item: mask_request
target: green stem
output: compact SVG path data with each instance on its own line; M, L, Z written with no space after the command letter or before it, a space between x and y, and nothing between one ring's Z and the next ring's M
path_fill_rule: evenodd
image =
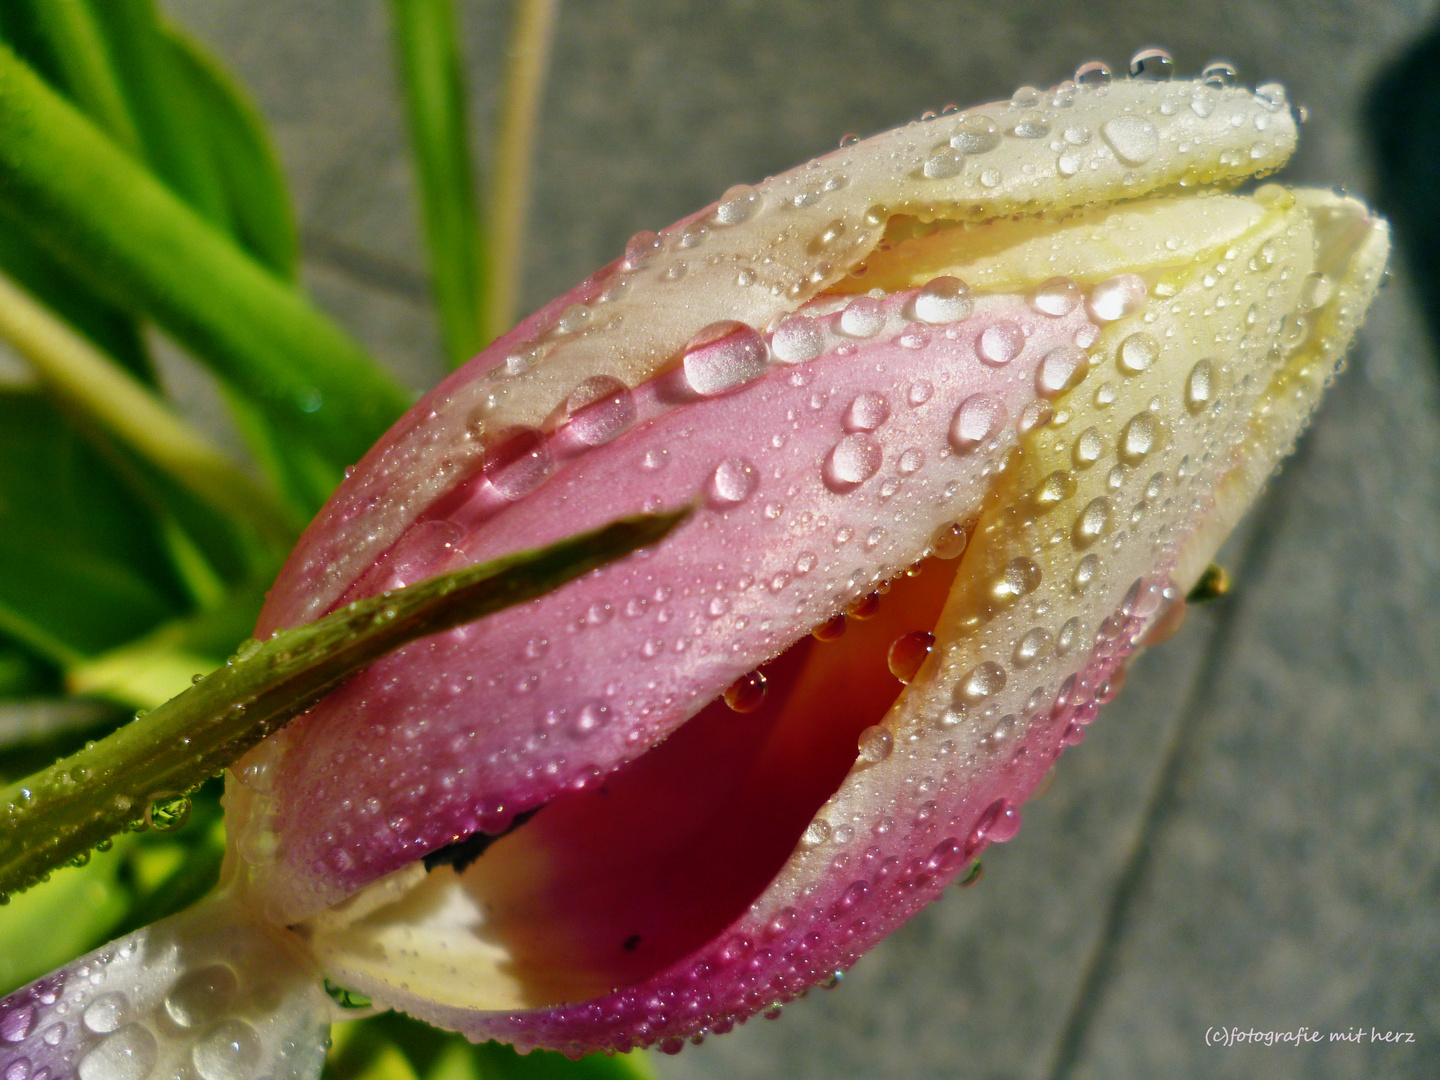
M105 839L148 819L155 806L191 791L377 658L417 638L439 633L541 595L578 576L662 538L690 513L683 510L671 514L632 518L538 550L511 555L352 604L313 623L278 633L264 643L249 642L225 665L187 691L102 740L36 774L0 790L0 897L23 889Z
M22 290L0 274L0 333L25 357L56 396L134 449L201 499L252 527L263 537L282 549L292 544L301 527L287 508L211 443L176 416L162 400Z
M481 349L480 299L484 291L482 241L473 188L463 86L454 12L450 0L392 0L394 34L429 250L432 285L440 314L447 357L452 366L459 366Z
M487 342L508 331L514 323L523 271L523 251L529 211L530 177L537 120L544 87L559 0L520 0L510 47L503 108L489 198L488 289L483 320L483 336Z
M0 46L0 202L12 227L27 233L118 305L144 311L200 360L260 404L277 423L321 449L332 463L343 467L356 461L406 407L409 397L342 331L205 221L35 75L10 49Z

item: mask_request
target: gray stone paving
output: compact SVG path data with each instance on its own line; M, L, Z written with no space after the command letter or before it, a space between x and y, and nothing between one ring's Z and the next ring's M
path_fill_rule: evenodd
M1301 448L1227 554L1239 592L1191 619L1175 642L1144 657L1082 747L1067 755L1050 792L1027 807L1021 836L987 856L983 881L949 895L873 951L840 986L658 1064L668 1080L765 1077L948 1078L1432 1077L1440 1074L1440 460L1440 369L1413 311L1404 267L1396 266L1350 365ZM1025 82L1050 84L1095 55L1119 66L1137 46L1164 43L1187 71L1225 55L1250 79L1281 78L1312 113L1290 180L1369 187L1358 105L1375 71L1435 18L1434 2L962 3L570 2L565 9L541 132L525 302L533 308L617 254L631 231L662 226L739 180L758 178L830 148L842 133L875 131L946 103L990 100ZM170 0L165 5L236 66L272 120L298 198L312 292L413 387L428 385L439 368L380 0ZM477 140L489 138L505 25L504 5L463 3ZM1308 1049L1206 1047L1207 1027L1413 1030L1413 1046L1318 1044Z

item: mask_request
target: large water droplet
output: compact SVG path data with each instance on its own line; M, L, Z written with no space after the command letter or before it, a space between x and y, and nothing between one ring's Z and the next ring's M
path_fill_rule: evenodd
M1103 282L1093 288L1088 300L1088 308L1093 317L1099 322L1111 322L1132 315L1144 307L1147 294L1146 285L1143 279L1135 274L1121 274Z
M983 362L996 366L1007 364L1019 355L1024 346L1025 338L1022 328L1014 322L1007 320L1001 320L985 328L978 337L976 346L977 354Z
M1004 668L992 661L985 661L975 667L965 676L957 690L956 696L959 702L965 704L975 704L999 692L1006 684L1006 674Z
M1011 127L1010 132L1013 136L1024 139L1035 139L1042 138L1050 133L1050 122L1042 116L1027 116L1020 119Z
M869 433L857 432L845 436L832 448L823 466L823 478L827 487L839 494L852 490L876 474L882 465L883 454L879 443Z
M1210 359L1201 359L1192 369L1186 381L1185 392L1185 400L1187 409L1192 412L1196 412L1204 408L1214 397L1214 365Z
M0 1041L11 1043L21 1042L28 1036L34 1024L36 1011L33 1005L27 1004L13 1007L0 1015Z
M885 318L881 302L871 297L863 296L851 301L842 313L839 322L840 330L847 335L857 338L869 338L879 333L884 326Z
M1041 312L1052 317L1062 317L1073 311L1082 299L1081 289L1074 280L1063 277L1056 277L1043 282L1037 289L1032 299L1033 306Z
M965 154L983 154L996 148L1002 140L1000 129L993 119L983 115L972 115L966 117L959 122L950 138L950 145Z
M887 759L893 751L894 739L889 729L882 725L872 725L861 732L858 741L857 765L868 766L877 764Z
M963 152L953 148L943 148L926 159L922 167L922 173L926 178L935 179L949 178L957 175L963 171L965 160Z
M915 318L931 324L937 324L954 322L968 318L974 308L971 290L962 280L952 276L942 276L931 280L917 293L912 304Z
M751 217L760 206L760 194L754 187L744 184L738 184L727 189L720 199L714 216L718 222L725 225L734 225L743 222Z
M762 375L767 369L768 349L764 340L754 329L743 323L728 320L711 324L700 331L686 347L683 363L686 380L695 392L704 396L713 396L738 387Z
M1027 557L1017 557L1009 562L992 586L991 595L998 603L1009 603L1036 590L1042 581L1042 570L1035 561Z
M938 530L931 542L932 552L935 557L946 560L957 558L964 552L968 539L966 531L959 523L949 523Z
M188 821L191 811L191 803L189 797L183 794L169 794L154 796L147 806L145 813L146 823L153 829L163 832L179 829Z
M179 1026L185 1028L198 1028L207 1025L223 1013L238 988L238 981L233 970L228 965L216 964L187 973L181 977L167 995L164 1004L167 1014Z
M717 466L707 485L707 493L712 504L718 507L729 507L743 502L755 491L759 481L759 475L754 465L745 459L737 457L725 460Z
M1078 468L1086 468L1094 464L1104 453L1104 438L1097 427L1089 427L1077 438L1074 449L1074 459Z
M1087 505L1076 522L1073 535L1075 545L1079 547L1087 546L1106 533L1110 525L1111 503L1107 497L1097 497Z
M1149 369L1158 358L1160 349L1158 341L1150 334L1142 331L1127 336L1121 343L1117 351L1117 364L1121 371L1127 375L1137 374Z
M153 1070L157 1057L157 1045L154 1036L144 1027L138 1024L130 1024L109 1035L81 1058L77 1070L81 1080L145 1080Z
M887 397L877 392L862 392L852 401L845 414L843 424L847 432L874 431L884 424L890 415L890 407Z
M1153 81L1169 81L1174 73L1174 59L1166 50L1155 48L1147 48L1136 53L1130 60L1129 71L1131 77L1138 80Z
M92 1032L99 1034L107 1034L116 1030L121 1026L129 1009L129 1002L124 994L112 992L99 995L86 1006L82 1015L84 1026Z
M1201 81L1208 86L1219 88L1226 88L1234 86L1238 79L1238 72L1233 65L1225 61L1216 61L1206 65L1202 70L1200 76Z
M1159 441L1161 428L1153 413L1146 411L1137 414L1128 421L1122 430L1118 446L1118 457L1126 464L1138 464L1141 460L1155 449Z
M756 669L742 676L725 689L723 697L726 704L732 711L743 714L754 712L764 703L767 687L767 681L765 676Z
M237 1019L230 1019L222 1022L204 1036L193 1048L191 1056L196 1070L204 1080L247 1080L254 1065L259 1061L262 1049L260 1037L250 1023Z
M1051 634L1043 627L1034 627L1023 635L1016 644L1013 657L1015 665L1019 668L1025 668L1039 660L1044 659L1052 647L1053 641Z
M1143 117L1123 115L1108 119L1101 126L1101 135L1119 160L1126 165L1139 166L1149 161L1159 149L1159 135L1154 123Z
M661 243L659 235L652 231L644 230L633 235L627 243L623 265L626 270L632 270L642 266L653 258L660 249Z
M797 314L786 319L774 330L771 341L771 349L776 359L782 363L793 364L810 360L819 356L823 350L824 334L821 326L815 319Z
M996 842L1008 841L1016 835L1021 824L1019 812L1006 800L1002 798L989 806L978 821L973 834L975 839Z
M1036 373L1036 386L1038 394L1047 398L1055 398L1077 385L1082 381L1089 368L1088 355L1076 345L1064 345L1051 350L1043 359Z
M910 683L933 649L935 638L933 634L925 631L913 631L897 638L892 642L887 655L887 664L892 675L902 683Z
M500 495L511 500L518 499L539 487L548 476L552 465L550 452L544 434L536 428L512 428L498 437L497 441L486 449L482 469L484 477Z
M636 407L631 393L624 383L614 377L601 375L585 380L570 395L566 403L568 430L583 443L590 446L599 446L612 440L629 428L636 418Z
M1089 61L1079 66L1076 70L1073 80L1082 87L1090 88L1107 86L1113 81L1113 74L1111 68L1102 61Z
M990 439L1000 430L1005 418L1005 408L998 398L983 394L977 394L969 397L958 407L953 417L949 432L949 440L955 450L962 453L967 452Z

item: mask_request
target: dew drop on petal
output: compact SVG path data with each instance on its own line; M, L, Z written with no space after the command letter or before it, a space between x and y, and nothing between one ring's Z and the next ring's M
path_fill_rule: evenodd
M1158 357L1160 350L1159 344L1153 335L1142 331L1128 336L1121 342L1116 354L1117 364L1121 371L1127 375L1133 375L1143 372L1152 366Z
M774 331L771 341L771 349L778 362L793 364L811 360L821 355L824 344L824 333L822 327L815 319L801 315L795 315L784 320Z
M744 184L738 184L728 188L719 201L715 214L715 220L724 225L733 225L741 223L753 216L760 203L760 194L754 187Z
M962 151L947 146L927 158L922 167L922 173L928 179L946 179L957 175L963 171L965 163L965 157Z
M976 347L977 354L982 361L993 366L1002 366L1013 360L1022 351L1025 341L1024 333L1020 326L1010 320L1000 320L985 328L978 336Z
M99 995L88 1004L82 1014L82 1022L89 1031L98 1034L107 1034L116 1030L121 1026L129 1009L129 1002L124 994L111 992Z
M138 1024L132 1023L109 1035L86 1053L79 1062L77 1070L80 1080L145 1080L151 1073L156 1063L158 1047L155 1039L149 1030Z
M1187 409L1192 412L1197 412L1205 407L1214 397L1214 365L1210 359L1201 359L1192 369L1186 381L1185 390L1185 400Z
M950 523L940 528L932 540L932 552L935 557L946 560L957 558L964 552L968 539L965 529L958 523Z
M984 115L972 115L966 117L959 122L950 138L950 145L963 153L973 155L989 152L999 146L1002 139L999 126L995 121Z
M1137 464L1157 447L1160 434L1160 425L1152 412L1145 411L1135 415L1124 426L1118 444L1118 456L1123 463L1132 465Z
M566 404L568 430L583 443L590 446L599 446L616 438L632 425L636 417L636 407L630 389L617 378L601 375L585 380L571 393Z
M841 314L839 322L840 330L847 335L856 338L867 338L875 336L884 327L885 315L880 301L868 296L862 296L851 301Z
M1088 546L1109 530L1112 506L1109 499L1102 496L1091 500L1079 516L1073 531L1073 539L1076 546L1081 547Z
M1072 312L1082 300L1082 292L1078 284L1070 278L1056 277L1043 282L1037 289L1032 299L1033 306L1044 314L1056 317L1062 317Z
M539 487L548 476L552 465L551 457L544 433L532 428L515 428L501 434L495 443L486 449L482 469L484 477L498 493L509 500L518 499Z
M962 680L956 694L958 702L972 704L977 703L999 692L1007 684L1005 669L993 661L985 661L973 668Z
M973 835L975 839L996 842L1003 842L1013 838L1017 833L1021 824L1019 812L1006 800L1002 798L989 806L977 822Z
M1088 371L1089 363L1087 354L1077 346L1065 345L1051 350L1041 362L1036 374L1036 386L1038 394L1047 398L1055 398L1077 385Z
M707 494L712 505L723 508L742 503L755 491L759 481L758 471L752 463L739 457L725 460L718 465L707 483Z
M1159 135L1154 123L1143 117L1124 115L1108 119L1100 127L1101 134L1107 144L1121 162L1131 166L1139 166L1149 161L1159 149Z
M911 407L917 407L928 402L933 395L933 384L927 380L918 380L909 387L907 399Z
M191 1055L196 1071L203 1080L247 1080L261 1056L262 1046L259 1035L249 1023L238 1019L228 1019L219 1024L205 1035L194 1047Z
M954 414L949 432L949 440L955 451L963 453L972 450L995 435L1004 423L1005 415L1004 405L995 397L983 394L977 394L969 397L959 406Z
M1167 81L1172 78L1174 71L1174 59L1166 50L1155 48L1147 48L1136 53L1130 60L1129 73L1132 78L1145 81Z
M710 324L699 332L686 346L683 364L686 381L695 392L703 396L717 395L736 388L760 376L767 370L768 348L763 338L751 327L743 323L727 320Z
M883 455L879 443L869 433L857 432L845 436L830 450L822 469L823 479L827 487L838 493L848 492L875 475L881 467Z
M846 628L846 617L845 613L840 613L814 628L811 632L813 637L818 640L827 642L836 640L844 635Z
M1049 631L1043 627L1034 627L1023 635L1016 644L1013 657L1016 668L1024 668L1046 657L1053 645L1053 640Z
M1217 88L1226 88L1234 86L1238 79L1238 72L1232 64L1224 61L1215 61L1205 66L1200 73L1200 79L1205 85Z
M727 706L736 713L745 714L756 711L763 704L767 689L767 681L763 673L757 670L746 673L725 689L723 697Z
M1093 288L1088 299L1088 308L1093 317L1099 322L1110 322L1133 315L1144 307L1147 293L1145 282L1138 274L1121 274L1100 283Z
M1113 81L1113 74L1111 68L1106 64L1100 61L1090 61L1078 66L1074 76L1074 81L1082 87L1090 88L1107 86Z
M939 324L959 321L969 317L973 309L973 298L969 286L958 278L951 276L941 276L931 280L917 293L913 301L913 310L916 318L929 324Z
M11 1043L21 1042L28 1036L34 1024L36 1011L33 1005L27 1004L13 1007L0 1015L0 1041Z
M623 264L625 269L632 270L642 266L650 260L660 249L661 242L658 234L652 231L644 230L633 235L627 243Z
M889 401L884 395L877 392L863 392L855 397L847 409L843 419L844 428L848 432L873 432L883 425L890 415Z
M887 654L887 664L892 675L902 683L910 683L933 649L935 638L933 634L925 631L913 631L896 638L891 644Z
M887 759L893 753L894 739L889 729L882 725L872 725L861 732L858 741L857 765L868 766L877 764Z

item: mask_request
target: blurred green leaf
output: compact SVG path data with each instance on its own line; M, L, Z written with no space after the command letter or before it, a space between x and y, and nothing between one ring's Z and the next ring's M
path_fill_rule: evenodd
M40 80L7 48L0 47L0 203L13 227L23 230L118 304L144 311L204 363L252 398L282 427L321 450L333 465L344 467L360 457L407 405L408 396L345 335L298 294L201 219Z
M483 239L475 201L455 15L450 0L391 0L393 30L428 243L432 284L440 314L447 357L453 367L465 362L485 344L481 323Z
M133 153L140 149L139 139L115 74L109 50L87 0L42 0L33 6L35 26L46 39L63 84L72 99L103 128L118 145Z
M110 649L183 612L188 605L147 507L133 496L114 471L70 426L49 402L35 393L0 392L0 629L56 663Z

